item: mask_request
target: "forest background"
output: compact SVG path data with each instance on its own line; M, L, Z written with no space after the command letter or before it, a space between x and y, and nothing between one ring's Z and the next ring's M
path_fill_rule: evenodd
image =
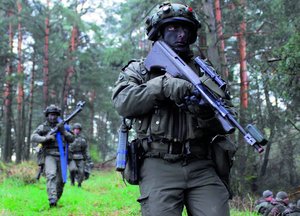
M98 162L108 161L115 156L120 122L120 118L113 108L111 101L112 88L121 70L129 60L145 57L152 46L145 35L145 21L155 6L163 1L128 0L123 2L115 1L75 0L62 1L56 0L0 0L0 76L2 88L0 88L0 140L1 162L6 163L15 163L35 159L33 145L28 138L36 126L44 121L43 111L48 104L58 104L66 117L75 107L79 100L87 101L84 109L73 122L80 122L90 145L93 161ZM236 132L233 137L238 146L232 171L231 182L234 193L242 196L248 193L260 194L265 189L292 191L300 185L299 106L300 30L300 4L298 0L199 0L197 1L175 1L190 5L198 16L202 24L198 39L193 47L196 54L208 57L224 79L228 81L233 101L239 113L239 122L245 126L249 123L255 124L265 135L269 142L263 153L259 154L246 144Z

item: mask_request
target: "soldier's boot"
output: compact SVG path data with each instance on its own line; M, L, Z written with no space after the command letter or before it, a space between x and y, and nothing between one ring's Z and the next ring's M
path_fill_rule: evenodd
M75 184L75 178L73 174L72 173L70 177L71 179L71 185L74 186Z
M55 199L51 199L50 198L49 203L50 208L56 207L57 205L57 201Z
M78 183L78 187L81 187L81 183Z

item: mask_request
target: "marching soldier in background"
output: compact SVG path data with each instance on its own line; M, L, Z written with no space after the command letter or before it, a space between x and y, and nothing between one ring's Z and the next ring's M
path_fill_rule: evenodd
M143 60L138 61L132 61L123 69L115 86L112 97L115 108L122 117L133 119L133 126L137 135L136 143L140 143L143 150L141 166L139 168L139 185L141 195L138 200L141 205L143 216L163 215L168 216L181 215L185 205L188 215L229 216L229 211L228 201L230 194L220 176L210 153L213 145L212 138L223 132L219 128L219 122L215 119L214 112L207 104L185 106L185 98L193 93L193 84L181 78L167 76L162 68L153 68L149 71L145 68ZM195 72L210 90L221 97L225 98L224 92L197 68L193 62L193 54L189 46L196 41L198 28L201 26L192 8L182 4L163 3L154 14L146 20L148 39L153 41L162 40L172 48ZM218 166L225 169L220 172L225 172L230 169L231 159L227 153ZM228 98L227 103L231 105Z
M49 132L57 126L58 126L58 130L61 134L63 142L71 142L74 140L74 136L69 132L65 129L64 124L58 124L58 118L61 114L61 109L54 105L50 105L44 110L45 118L46 116L46 121L35 129L31 136L31 141L37 143L41 143L43 148L45 159L45 172L47 180L47 190L50 207L55 207L63 192L64 184L62 177L59 147L58 148L58 143L54 135L50 135Z
M86 166L90 166L91 162L91 159L89 154L87 142L85 138L81 135L82 127L80 123L75 123L72 129L75 136L75 140L70 144L69 149L69 157L70 161L69 168L70 173L71 185L75 185L75 181L76 179L78 183L78 187L81 187L83 180L87 179L86 174L87 170Z

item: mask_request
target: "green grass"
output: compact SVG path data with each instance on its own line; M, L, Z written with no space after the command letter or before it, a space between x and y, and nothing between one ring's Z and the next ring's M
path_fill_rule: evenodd
M0 216L27 216L44 215L59 216L63 215L70 216L79 216L83 215L92 216L136 216L141 215L139 205L136 201L139 195L139 190L137 186L129 185L125 186L119 173L112 171L94 171L92 175L88 181L83 181L83 188L72 187L68 181L65 186L62 198L59 200L57 208L49 208L46 190L46 181L44 177L41 178L39 182L29 184L24 182L21 175L10 175L10 177L2 178L0 182ZM231 210L231 216L252 216L257 214L249 212L240 212L236 210ZM25 179L29 179L27 175Z
M1 199L0 206L0 215L32 216L37 215L92 215L111 216L109 215L127 216L140 215L139 204L135 201L137 198L139 193L137 187L129 185L125 186L119 174L115 172L94 172L94 173L89 180L84 182L82 188L74 187L70 187L69 181L65 186L63 195L58 203L58 207L50 209L47 198L45 178L41 178L40 182L32 184L24 184L22 181L15 178L6 178L0 185L0 195Z

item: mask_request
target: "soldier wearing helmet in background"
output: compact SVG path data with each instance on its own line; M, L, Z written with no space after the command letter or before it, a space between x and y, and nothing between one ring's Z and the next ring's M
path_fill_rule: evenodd
M64 183L62 177L60 159L60 154L57 139L56 141L55 135L51 135L48 133L58 125L58 131L61 133L63 142L71 142L74 140L74 136L69 132L65 128L63 124L59 124L59 119L58 119L61 114L61 109L54 105L49 105L44 111L45 116L46 120L43 124L39 125L33 132L31 136L31 141L37 143L41 143L43 148L45 159L45 172L47 180L47 190L49 203L50 207L55 207L63 192Z
M264 192L263 190L262 198L260 198L260 199L256 201L255 206L255 211L261 214L264 214L267 208L267 207L270 203L270 202L274 201L273 194L273 192L269 190L265 190Z
M177 105L184 103L185 96L190 95L193 90L193 84L181 78L167 76L162 68L157 68L147 71L142 60L132 61L122 70L114 88L112 98L115 108L122 117L131 119L143 152L142 156L142 163L139 169L139 185L141 195L138 200L141 205L143 216L162 215L166 216L181 215L185 205L188 215L228 216L229 212L228 200L230 195L225 185L218 175L210 155L211 141L219 132L215 130L218 123L214 116L213 110L208 105L190 107L186 110ZM197 31L201 26L192 8L182 4L168 3L163 3L158 9L146 22L148 39L154 41L162 40L168 45L203 79L207 79L193 63L193 54L189 46L196 41ZM224 96L224 92L220 91L219 95Z
M283 212L288 208L289 200L288 195L287 193L283 191L279 191L276 195L275 200L271 201L269 205L268 205L266 210L264 214L266 216L278 216L283 215Z
M70 144L69 149L69 158L71 161L69 167L70 173L71 185L75 185L75 179L76 179L78 183L78 187L81 187L82 183L85 178L85 166L89 166L91 163L91 159L89 155L87 142L85 138L81 135L82 127L80 123L75 123L72 128L73 132L75 136L75 140Z

